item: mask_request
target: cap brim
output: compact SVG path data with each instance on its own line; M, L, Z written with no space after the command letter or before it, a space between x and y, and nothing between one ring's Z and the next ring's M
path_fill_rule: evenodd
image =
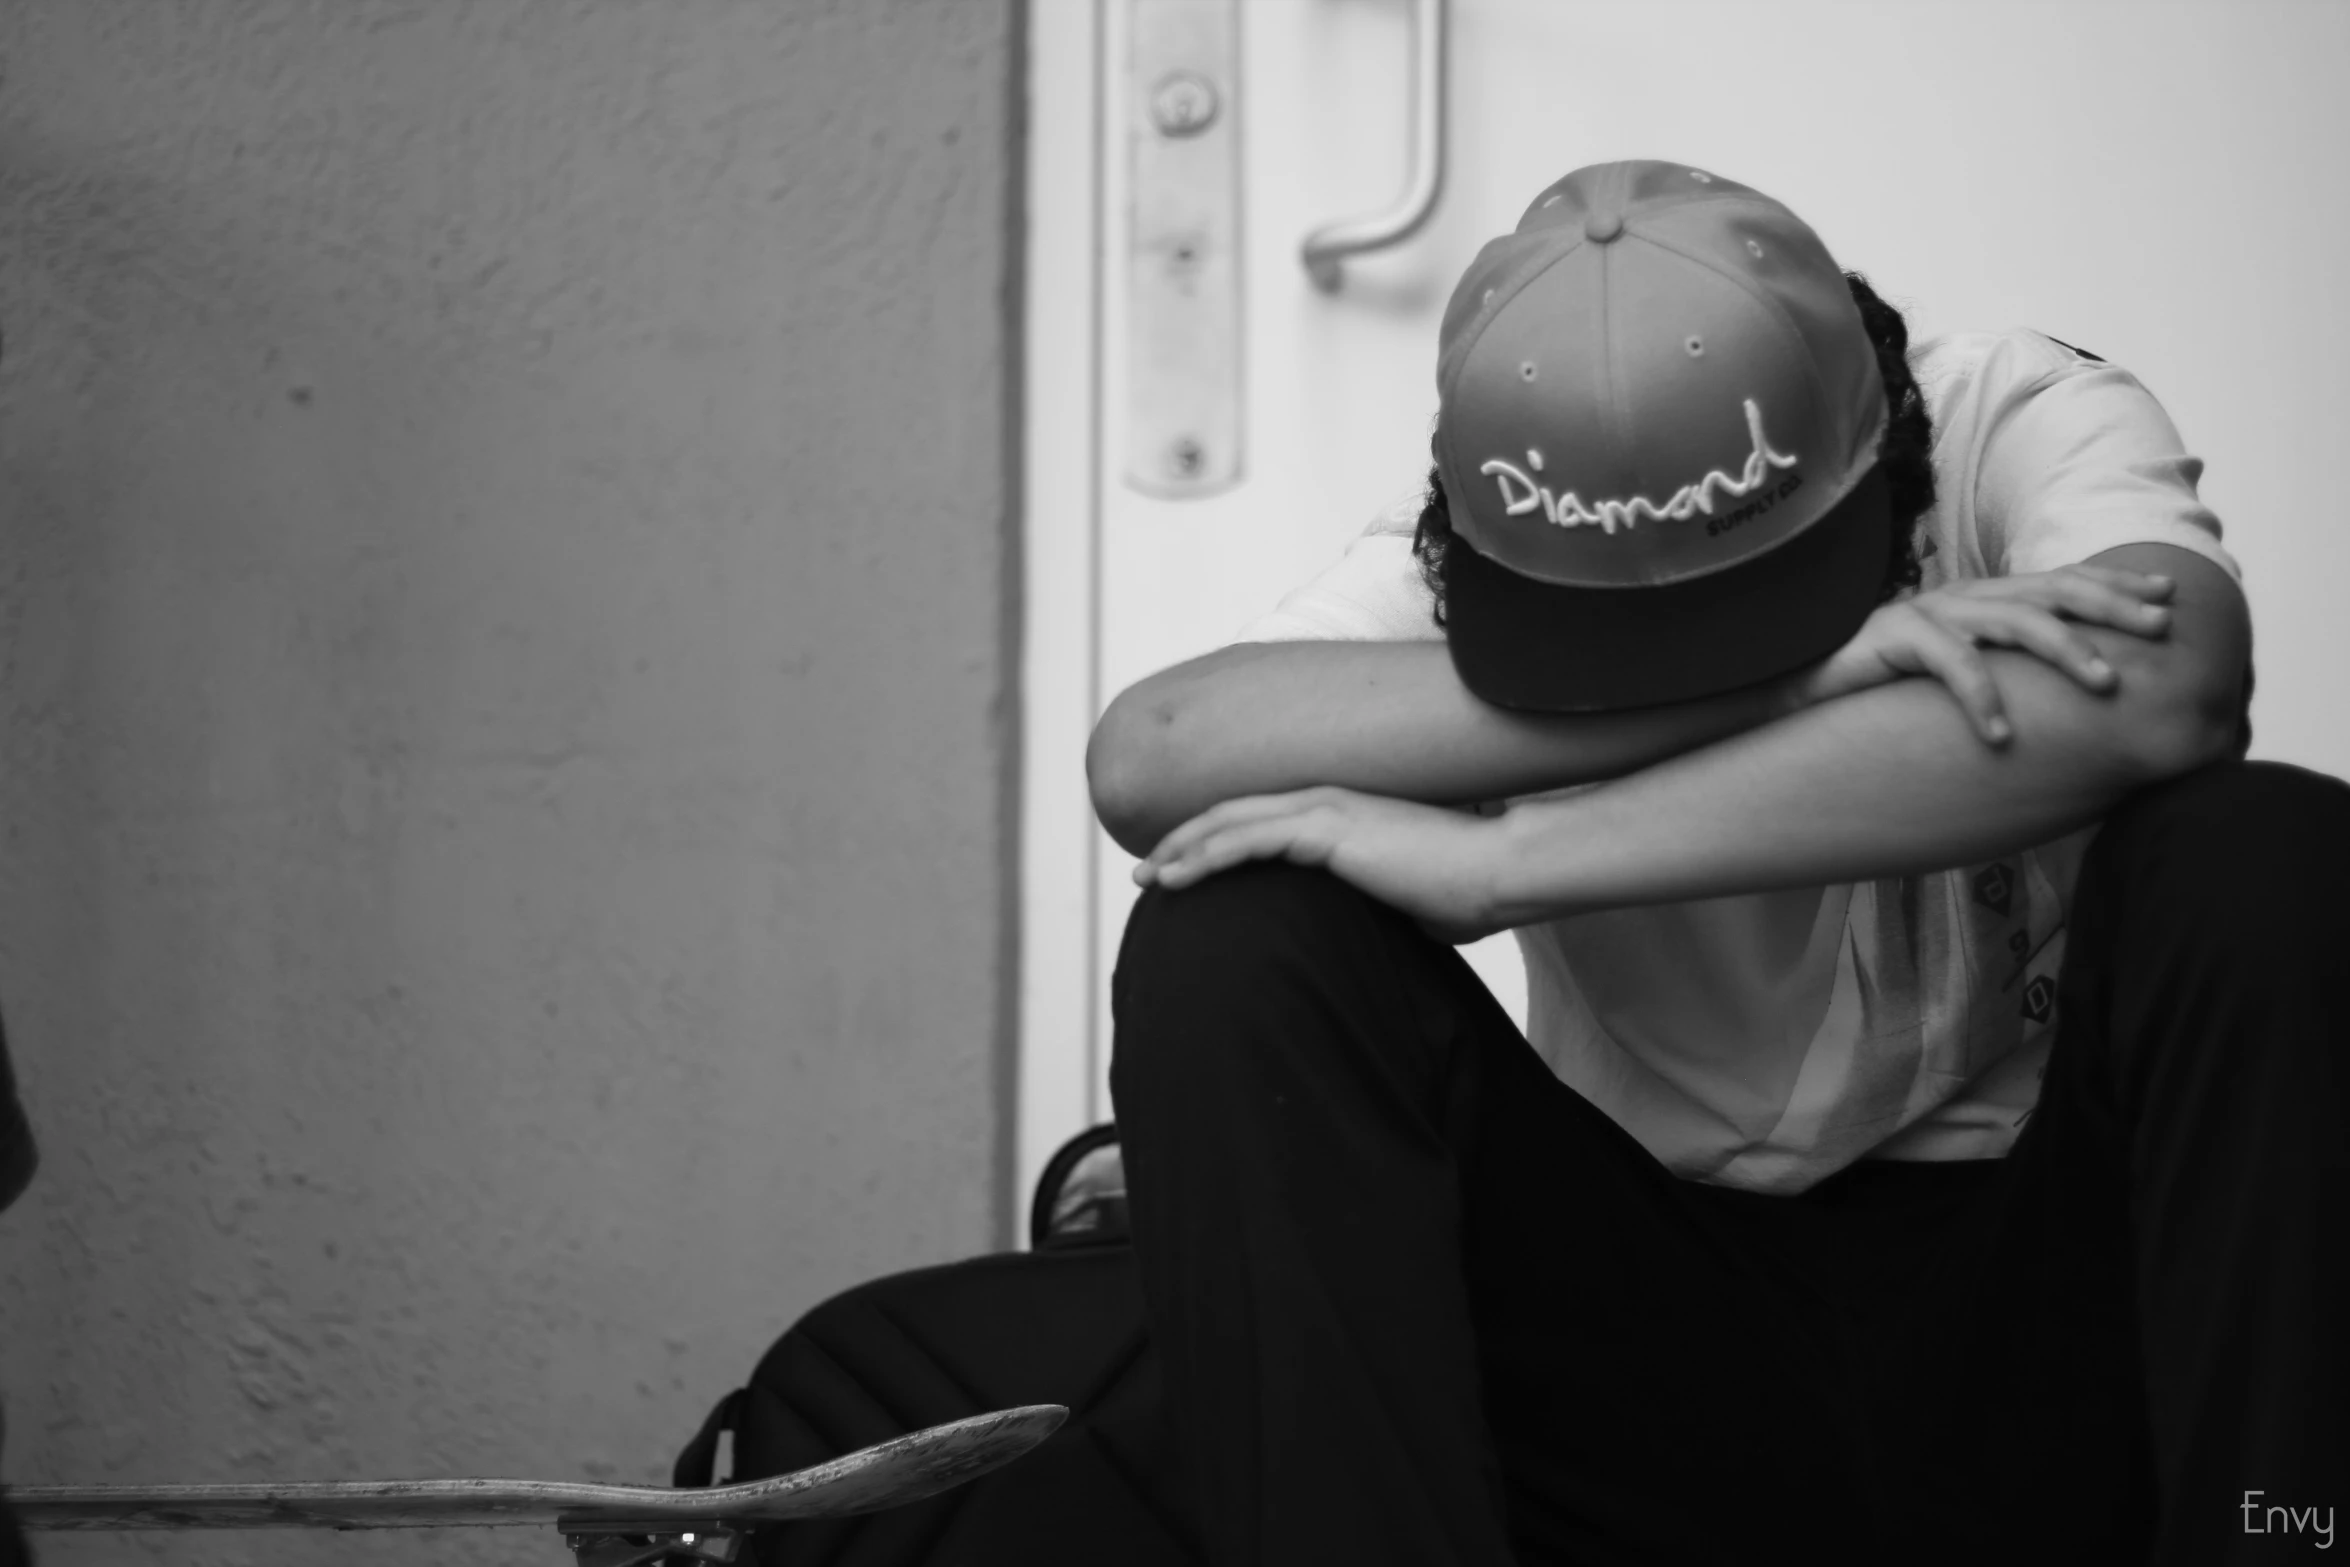
M1456 535L1444 563L1447 637L1455 667L1468 690L1483 700L1505 708L1552 713L1606 711L1696 699L1772 679L1824 657L1851 638L1879 602L1891 546L1889 498L1881 467L1873 465L1846 496L1809 528L1753 561L1682 582L1652 587L1587 588L1549 584L1499 566Z

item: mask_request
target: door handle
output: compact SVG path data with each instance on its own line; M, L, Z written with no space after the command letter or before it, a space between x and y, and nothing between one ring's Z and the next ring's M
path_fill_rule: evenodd
M1391 247L1407 240L1429 220L1440 197L1444 178L1444 132L1446 117L1446 52L1449 0L1414 0L1411 84L1414 116L1406 184L1396 203L1379 214L1327 224L1309 233L1301 245L1301 259L1316 288L1334 293L1341 285L1343 258Z

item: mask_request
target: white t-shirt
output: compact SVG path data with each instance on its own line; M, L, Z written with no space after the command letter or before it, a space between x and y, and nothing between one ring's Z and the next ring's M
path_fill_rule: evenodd
M2072 882L2093 827L1988 864L1915 877L1592 913L1518 930L1527 972L1530 1040L1554 1071L1681 1176L1761 1191L1797 1192L1858 1158L1965 1159L2003 1156L2035 1103L2055 1021L2055 985ZM1967 578L2043 572L2130 542L2163 542L2199 553L2241 579L2195 486L2201 470L2158 403L2130 373L2034 332L1950 334L1915 345L1910 357L1933 423L1938 504L1919 524L1924 589ZM1411 546L1417 500L1377 518L1335 564L1247 630L1241 640L1442 640Z

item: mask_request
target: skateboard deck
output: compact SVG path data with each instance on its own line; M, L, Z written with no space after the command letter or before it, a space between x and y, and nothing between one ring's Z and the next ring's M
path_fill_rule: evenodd
M89 1531L312 1528L335 1530L546 1525L562 1529L581 1563L602 1567L679 1558L730 1562L740 1529L754 1524L841 1516L880 1510L930 1497L1009 1462L1043 1441L1067 1416L1063 1405L1015 1407L924 1429L791 1473L736 1484L690 1489L484 1478L260 1484L11 1487L7 1498L28 1529Z

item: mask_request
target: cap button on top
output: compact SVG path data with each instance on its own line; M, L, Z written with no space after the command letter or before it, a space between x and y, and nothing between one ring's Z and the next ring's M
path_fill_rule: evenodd
M1621 234L1623 226L1621 216L1612 211L1597 210L1587 216L1584 226L1586 237L1594 242L1603 244L1613 240Z

